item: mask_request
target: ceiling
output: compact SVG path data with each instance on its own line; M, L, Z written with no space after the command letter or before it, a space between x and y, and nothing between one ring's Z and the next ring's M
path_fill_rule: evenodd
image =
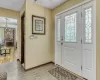
M21 8L24 3L25 0L0 0L0 7L13 10L18 11L20 11ZM59 5L65 2L66 1L68 0L37 0L37 2L36 2L33 0L26 0L29 1L34 2L47 8L53 9Z
M0 0L0 7L13 10L17 11L21 11L20 10L24 2L24 0Z
M66 1L68 0L39 0L35 1L33 0L33 2L37 2L36 3L41 5L47 8L53 9Z

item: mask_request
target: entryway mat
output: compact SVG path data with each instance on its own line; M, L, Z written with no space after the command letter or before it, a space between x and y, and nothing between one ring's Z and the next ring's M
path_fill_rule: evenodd
M78 78L77 76L71 73L64 69L60 67L57 67L53 69L48 72L57 79L60 80L86 80L84 79Z

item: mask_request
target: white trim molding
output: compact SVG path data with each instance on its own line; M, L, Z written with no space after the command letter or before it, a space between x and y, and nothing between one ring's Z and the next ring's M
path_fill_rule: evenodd
M56 14L55 16L57 16L70 10L75 8L84 4L92 1L97 1L95 0L86 0L82 1L82 2L75 5L67 9Z

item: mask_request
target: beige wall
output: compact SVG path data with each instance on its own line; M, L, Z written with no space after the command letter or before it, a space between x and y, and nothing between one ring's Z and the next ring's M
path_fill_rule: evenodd
M21 8L20 13L20 19L21 17L26 10L26 1Z
M97 80L100 80L100 0L96 0L96 26L97 24L96 29L96 49L97 55L96 53L97 57L96 56L97 62L96 60L97 63L97 69L96 67L97 71Z
M0 16L2 16L12 18L19 20L20 16L19 17L19 12L7 9L1 8L0 9Z
M26 22L25 26L26 24L25 31L25 69L26 69L38 66L45 63L52 61L51 56L52 52L51 51L52 46L51 43L51 37L52 29L51 31L52 25L51 10L35 4L31 3L33 2L28 2L27 0L26 5ZM46 34L44 35L36 35L34 36L38 38L34 39L30 39L30 37L32 34L32 15L34 15L44 17L46 18L46 27L45 25L46 29Z
M20 28L19 30L20 24L20 12L15 11L2 8L0 8L0 16L2 16L16 19L18 20L18 26L17 31L18 35L17 33L18 37L18 42L17 40L18 44L17 42L18 47L17 51L18 50L17 54L18 52L18 58L20 58L19 54L20 56L20 42L19 44L20 40L19 42L20 37L19 32L20 34Z
M0 28L0 44L2 44L2 40L4 39L4 28Z
M25 23L26 27L25 28L26 30L25 35L26 33L25 38L25 67L26 69L37 66L44 63L51 61L54 61L54 35L55 27L54 25L55 21L54 23L55 14L56 14L76 4L82 2L79 0L70 0L68 1L54 9L55 10L50 10L38 5L32 3L28 1L26 3L26 10L25 8L26 14L26 25ZM29 36L31 36L32 32L32 23L31 18L32 20L32 15L43 16L41 17L46 17L46 35L42 36L37 36L36 35L37 39L30 39ZM37 59L37 57L40 58L42 59ZM33 63L30 62L33 61Z

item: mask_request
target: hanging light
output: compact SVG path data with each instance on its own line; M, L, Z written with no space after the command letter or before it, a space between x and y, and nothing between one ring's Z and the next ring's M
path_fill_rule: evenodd
M6 31L8 27L7 20L8 22L8 18L6 18Z
M35 3L39 2L37 1L39 0L34 0Z
M6 18L6 30L8 26L7 23L8 18Z
M36 2L38 0L33 0Z

